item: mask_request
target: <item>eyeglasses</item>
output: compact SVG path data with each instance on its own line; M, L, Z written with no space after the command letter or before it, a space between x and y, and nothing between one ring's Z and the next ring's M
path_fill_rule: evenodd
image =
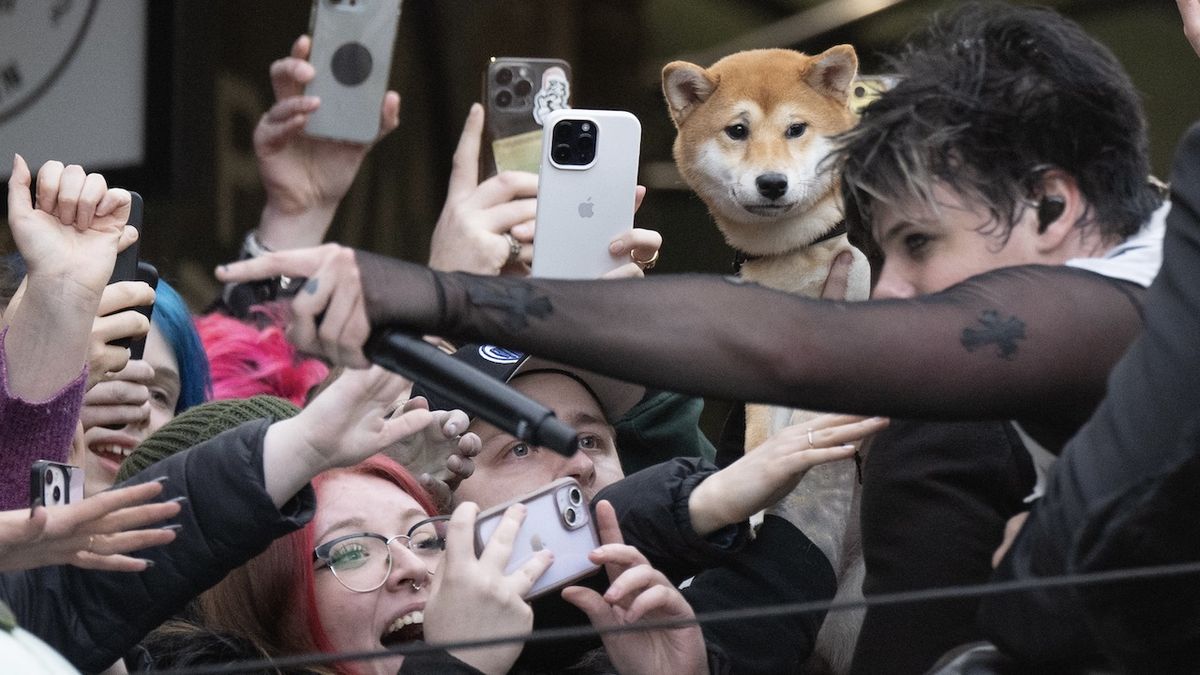
M445 539L449 516L438 516L418 522L407 533L390 537L370 532L357 533L342 536L318 546L312 551L316 569L327 567L344 587L355 592L371 592L383 586L391 572L393 563L391 548L393 542L402 541L408 549L422 559L430 559L438 556L445 550Z

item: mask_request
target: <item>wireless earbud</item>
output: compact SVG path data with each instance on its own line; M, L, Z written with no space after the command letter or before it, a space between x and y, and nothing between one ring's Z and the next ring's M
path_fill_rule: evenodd
M1064 198L1057 196L1046 196L1037 204L1038 234L1044 233L1050 225L1060 217L1064 211L1066 206Z

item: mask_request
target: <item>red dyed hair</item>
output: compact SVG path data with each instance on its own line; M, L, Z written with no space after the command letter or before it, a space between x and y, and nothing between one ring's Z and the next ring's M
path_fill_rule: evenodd
M309 390L323 380L329 372L328 367L318 360L300 357L293 346L287 341L278 322L268 317L269 323L264 328L215 312L195 318L195 325L210 362L213 399L247 398L259 394L268 394L284 398L300 406L304 405Z
M312 562L312 553L315 546L315 517L303 529L276 540L261 554L232 572L220 583L200 597L203 622L210 627L232 631L253 641L268 654L278 657L314 652L336 653L320 621L315 592L315 572ZM380 478L395 485L413 498L428 515L437 515L437 510L430 495L403 466L382 454L373 456L354 466L329 470L315 477L312 482L319 499L322 485L332 478L342 474L357 474ZM357 672L352 664L340 664L331 671L313 670L349 675Z

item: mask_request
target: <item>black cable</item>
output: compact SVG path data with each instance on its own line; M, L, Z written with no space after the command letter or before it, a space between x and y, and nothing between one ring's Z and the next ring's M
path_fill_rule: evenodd
M682 628L687 626L819 612L847 611L872 607L952 599L980 597L1051 588L1087 586L1196 574L1200 574L1200 561L1166 565L970 585L963 585L883 594L851 601L812 601L779 605L725 610L698 615L693 619L641 623L598 629L590 625L539 630L528 634L433 645L422 642L409 643L384 650L330 654L321 653L156 671L160 675L226 675L234 673L269 671L404 655L485 647L513 642L538 643L597 636L605 634Z

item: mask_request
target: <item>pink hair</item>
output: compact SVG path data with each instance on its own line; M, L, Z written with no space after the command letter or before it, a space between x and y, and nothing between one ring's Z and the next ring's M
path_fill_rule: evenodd
M269 394L284 398L300 406L304 405L309 390L321 382L329 372L328 367L318 360L300 357L275 322L260 329L246 322L215 312L196 318L195 324L211 365L213 400L246 398L259 394Z

